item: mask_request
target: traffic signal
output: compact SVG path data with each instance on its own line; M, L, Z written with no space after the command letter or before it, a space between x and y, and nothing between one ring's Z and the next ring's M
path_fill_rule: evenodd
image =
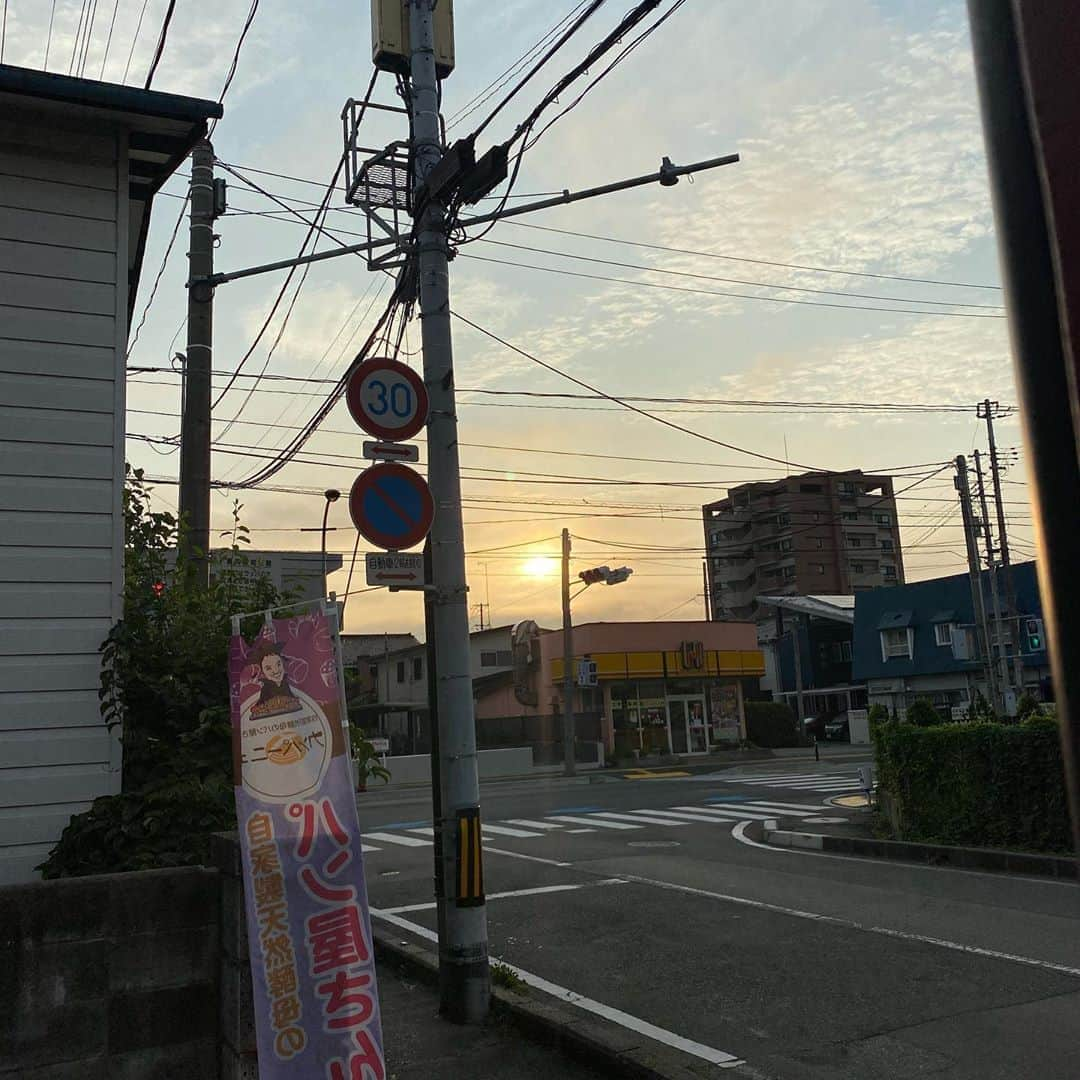
M1039 652L1045 650L1045 638L1043 620L1035 617L1024 619L1026 646L1026 652Z
M606 566L581 571L578 576L587 585L595 584L605 580L611 570Z

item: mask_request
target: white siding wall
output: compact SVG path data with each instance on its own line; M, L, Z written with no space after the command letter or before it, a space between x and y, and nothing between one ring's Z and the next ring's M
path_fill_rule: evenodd
M95 797L120 790L119 733L107 733L98 710L99 647L119 613L122 564L123 375L126 327L128 185L124 134L83 130L62 132L41 123L8 115L0 120L0 741L0 883L30 879L73 813L84 810Z

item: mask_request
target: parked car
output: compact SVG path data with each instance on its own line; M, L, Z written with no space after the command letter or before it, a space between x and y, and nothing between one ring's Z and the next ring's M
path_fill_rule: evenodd
M846 715L834 717L825 724L825 738L831 741L850 741L850 732L849 721Z

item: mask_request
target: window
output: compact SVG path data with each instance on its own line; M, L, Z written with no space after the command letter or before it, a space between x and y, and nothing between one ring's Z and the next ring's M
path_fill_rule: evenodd
M848 542L850 547L857 548L862 548L862 538L858 536L852 536L854 535L848 537Z
M817 494L822 493L823 489L822 485L818 484L800 484L799 491L802 493L810 493Z
M841 516L842 520L847 521L857 521L859 516L857 511L842 511Z
M813 521L816 523L820 522L821 518L820 512L813 512Z
M911 631L907 628L893 628L880 631L883 660L898 658L910 659L912 655L911 642Z
M480 655L480 661L481 667L492 667L497 666L497 652L493 651L482 651Z
M840 643L841 647L841 659L846 662L851 662L852 658L852 642L849 640L845 640Z
M893 539L882 539L880 544L881 551L892 552L894 549Z
M788 566L783 568L783 576L785 580L794 580L796 572L794 567Z
M405 661L397 661L396 670L396 680L398 684L403 684L405 681L405 676L406 666Z
M779 548L781 552L790 552L792 549L792 540L788 539L785 539L780 542Z
M865 571L865 567L863 563L853 563L852 569L855 574L863 574Z
M513 666L513 654L512 650L499 650L496 655L497 659L497 666L504 667L508 667Z
M951 647L953 624L947 622L934 624L935 644L940 647Z
M886 578L895 578L896 574L896 567L891 565L884 565L882 568L883 573Z
M822 538L817 538L816 542L816 546L817 550L823 550L824 546L824 542Z
M839 493L847 495L854 494L854 486L851 482L841 481L838 485Z
M420 681L423 677L423 661L422 657L417 657L413 659L413 672L412 676L414 681Z
M790 514L785 512L777 515L776 522L778 526L782 527L790 525Z
M821 563L811 563L810 566L811 570L816 574L821 575L825 575L825 564Z
M891 516L887 513L874 513L874 519L875 523L882 526L891 526Z

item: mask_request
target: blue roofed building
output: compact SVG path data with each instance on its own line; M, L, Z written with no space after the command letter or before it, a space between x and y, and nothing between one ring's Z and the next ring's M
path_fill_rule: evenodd
M853 681L865 684L870 705L881 704L892 710L903 710L917 698L927 699L940 709L966 709L977 691L990 700L983 659L979 652L972 589L967 573L891 587L873 589L856 594L853 645ZM1003 619L1000 629L991 623L991 650L996 664L1004 647L1012 681L1017 657L1020 661L1023 689L1046 701L1052 697L1040 598L1034 561L1011 566L1018 611L1007 613L1002 600ZM980 578L988 612L992 610L990 573L984 570Z

